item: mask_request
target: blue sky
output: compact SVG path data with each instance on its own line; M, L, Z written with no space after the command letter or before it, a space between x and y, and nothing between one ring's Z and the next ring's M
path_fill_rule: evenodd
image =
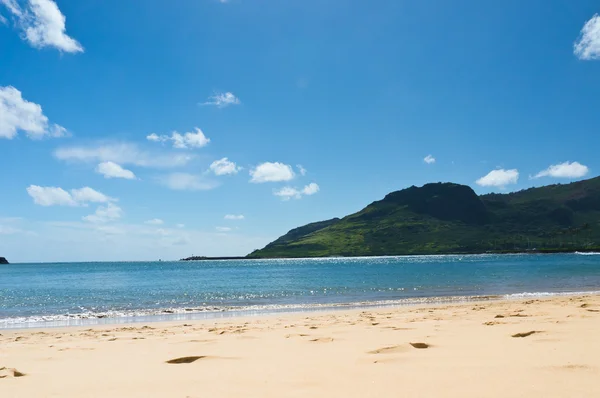
M0 0L0 147L2 158L0 213L0 254L14 261L131 260L174 259L189 255L244 255L299 225L355 212L388 192L429 182L449 181L471 185L478 193L507 191L598 176L600 64L600 5L595 1L379 1L315 1L185 0L177 1L55 0Z

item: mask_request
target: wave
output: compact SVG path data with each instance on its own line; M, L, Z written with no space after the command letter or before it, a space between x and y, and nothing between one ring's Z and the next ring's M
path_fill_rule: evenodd
M39 327L83 326L92 325L142 322L210 319L241 316L258 315L287 312L305 312L344 309L389 307L400 306L426 305L504 300L527 298L540 298L558 296L569 296L591 294L600 294L600 291L580 291L576 292L526 292L502 295L443 296L398 299L394 300L361 301L342 303L329 303L235 306L219 306L125 310L116 310L99 312L85 311L79 313L48 315L39 315L23 317L0 318L0 329Z
M508 300L512 299L529 298L559 297L562 296L571 296L592 295L596 295L600 294L600 291L576 291L574 292L528 292L509 294L503 295L502 298Z
M589 256L600 255L600 252L575 252L576 256L577 255Z

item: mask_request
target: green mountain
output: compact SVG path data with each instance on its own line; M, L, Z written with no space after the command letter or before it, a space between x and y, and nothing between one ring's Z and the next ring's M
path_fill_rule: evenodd
M479 196L468 186L450 183L434 183L390 193L384 199L372 203L360 211L342 218L314 223L294 229L265 247L250 254L249 258L348 256L467 253L524 251L528 250L547 251L600 250L600 177L591 179L567 184L552 185L505 194L490 194Z

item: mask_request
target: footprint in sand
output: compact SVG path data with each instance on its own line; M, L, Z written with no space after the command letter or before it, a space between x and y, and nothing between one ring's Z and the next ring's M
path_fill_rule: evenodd
M7 377L16 378L26 376L26 374L17 370L17 369L12 368L0 367L0 379L7 378Z
M311 335L308 334L289 334L285 336L285 338L298 337L307 337Z
M541 331L528 331L530 332L525 332L513 334L512 337L515 338L524 338L532 335L538 333L544 333Z
M329 343L334 341L334 339L329 337L324 337L326 338L318 338L310 340L310 342L325 343Z
M409 349L406 346L398 345L394 346L383 347L372 351L367 352L369 353L367 354L391 354L405 352Z
M171 364L189 364L201 359L207 358L207 356L188 356L186 357L181 357L166 361L166 363Z

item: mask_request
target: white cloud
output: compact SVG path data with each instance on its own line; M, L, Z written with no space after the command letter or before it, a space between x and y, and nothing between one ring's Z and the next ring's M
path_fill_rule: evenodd
M116 200L88 187L84 187L80 189L74 189L68 192L59 187L43 187L35 185L30 185L26 190L29 195L34 199L34 203L43 206L76 206L85 205L88 203L105 203Z
M18 4L15 0L0 0L0 4L2 4L6 6L11 13L18 17L23 15L23 13Z
M506 169L498 169L492 171L485 176L477 180L476 183L481 186L488 187L492 186L502 188L510 184L514 184L518 182L519 174L517 169L504 170Z
M17 135L18 131L24 131L31 139L40 139L46 137L63 137L68 135L67 130L63 127L56 124L49 125L48 118L43 114L41 105L23 99L21 92L14 87L10 86L0 87L0 138L12 139Z
M295 176L291 166L277 162L265 162L250 170L250 174L251 178L250 182L254 183L277 182L292 180Z
M307 170L301 165L300 164L296 165L296 166L301 176L305 176L307 174Z
M242 168L237 166L235 162L229 161L226 157L219 160L213 162L210 166L210 170L214 172L215 175L224 175L237 174Z
M206 137L200 128L195 127L196 132L188 132L183 134L183 135L177 132L173 132L171 136L167 135L158 135L154 133L147 136L147 140L154 142L159 142L163 143L168 141L172 141L173 147L179 149L200 148L206 146L210 141L210 139Z
M94 214L83 217L83 220L93 223L104 223L117 220L122 217L123 212L121 208L117 206L112 203L109 203L105 206L99 206L96 210Z
M205 190L210 190L216 188L219 184L214 181L205 179L197 175L179 172L177 173L173 173L160 177L159 180L162 184L173 190L188 190L192 191Z
M591 60L600 59L600 15L596 14L582 27L580 36L574 45L574 53L580 60Z
M588 167L577 162L567 162L569 161L563 163L549 166L546 170L541 171L532 178L548 177L561 178L579 178L587 175L589 171Z
M90 202L97 203L105 203L116 200L109 197L100 192L97 191L89 187L84 187L80 189L72 189L71 194L74 200L79 203L86 203Z
M179 223L181 224L176 224L176 227L181 229L185 228L185 224L183 224Z
M141 167L166 168L170 168L184 166L193 159L193 155L184 155L172 153L165 154L145 151L139 148L136 144L130 143L114 143L110 144L101 144L94 146L84 147L80 146L59 148L53 154L58 160L83 162L88 163L113 162L122 165L129 164Z
M293 187L287 186L280 189L273 191L274 195L279 197L285 201L292 199L292 198L297 199L301 199L303 195L313 195L317 193L320 189L317 183L312 183L307 185L301 190Z
M104 175L105 178L113 178L136 179L135 174L131 171L123 168L116 163L110 161L106 161L99 164L96 169L97 173Z
M164 221L160 219L154 218L156 219L153 219L145 221L145 224L152 225L160 225L164 224Z
M241 220L245 219L245 216L243 215L238 215L228 214L224 216L225 221L226 220Z
M320 191L320 187L315 183L310 183L303 188L302 193L305 195L313 195Z
M229 227L216 227L216 230L219 232L229 232L233 229Z
M7 24L8 22L6 18L2 15L0 13L0 24Z
M423 159L425 163L430 164L432 164L436 162L436 159L430 154Z
M273 192L275 196L278 196L282 198L282 200L290 200L291 198L300 199L302 195L301 196L301 192L297 189L292 187L286 186Z
M29 195L34 199L34 203L43 206L76 206L79 204L72 198L71 194L59 187L43 187L35 185L31 185L26 189Z
M232 105L237 105L241 103L241 102L233 93L229 92L223 93L217 93L209 98L207 102L200 104L203 105L213 105L222 108Z
M83 52L84 50L80 43L66 34L66 17L63 15L55 2L51 0L28 0L26 9L21 9L17 2L13 0L0 0L16 18L18 22L18 26L24 31L24 37L34 48L53 47L61 51L72 53Z

